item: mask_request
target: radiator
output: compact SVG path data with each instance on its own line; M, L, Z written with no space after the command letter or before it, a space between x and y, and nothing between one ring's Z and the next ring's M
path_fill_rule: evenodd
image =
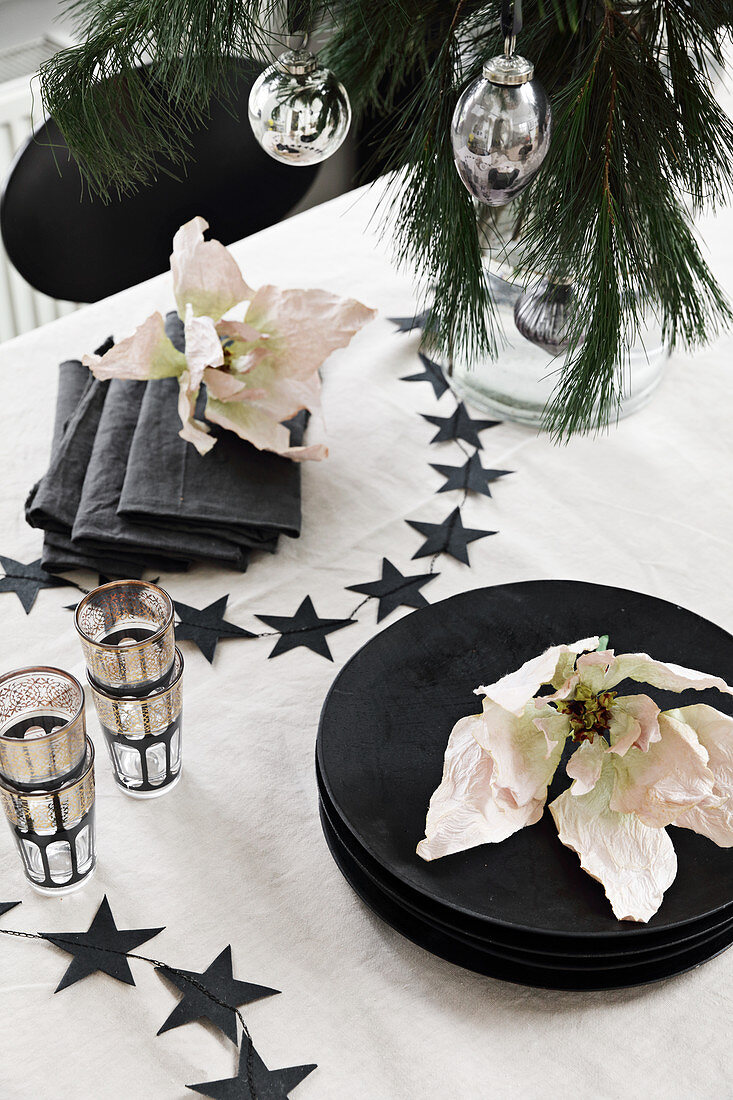
M16 154L33 130L43 119L38 83L34 75L43 61L71 43L61 36L49 35L0 51L0 181L4 181ZM75 304L54 300L34 290L15 270L0 243L0 341L4 341L79 308Z

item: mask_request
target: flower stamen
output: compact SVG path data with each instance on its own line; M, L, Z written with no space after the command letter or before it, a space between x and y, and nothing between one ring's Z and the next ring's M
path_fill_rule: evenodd
M573 698L558 700L556 704L558 711L569 716L573 740L578 743L587 740L592 743L596 734L608 731L612 715L610 708L617 693L613 691L606 691L596 695L585 685L581 683L577 685Z

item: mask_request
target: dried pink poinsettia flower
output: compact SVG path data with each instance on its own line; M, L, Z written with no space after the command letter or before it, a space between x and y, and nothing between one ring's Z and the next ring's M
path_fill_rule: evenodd
M343 299L324 290L285 290L267 285L254 292L245 282L233 257L219 241L203 239L208 223L199 216L180 228L174 238L171 265L178 314L184 322L185 354L178 352L166 335L161 313L152 314L129 338L116 345L103 356L89 355L82 360L98 378L154 379L177 376L179 383L179 413L183 426L179 434L204 455L216 444L207 423L194 416L201 384L207 385L206 420L233 431L256 447L299 460L324 458L328 453L324 442L291 448L289 431L283 424L304 408L317 415L320 410L320 366L334 350L347 346L353 337L377 312L352 299ZM243 320L222 319L226 313L245 300L249 303Z
M641 653L615 655L612 650L599 651L599 638L589 638L571 645L554 646L495 683L475 690L484 697L482 713L459 720L449 737L441 783L432 796L426 819L426 836L416 849L428 861L484 843L498 842L541 819L550 785L569 737L579 744L566 766L573 784L549 805L562 842L578 853L582 868L602 883L616 918L646 922L657 911L678 867L667 824L700 832L722 847L733 846L733 719L703 703L662 712L648 695L619 696L614 689L626 678L668 691L715 689L733 695L733 689L721 678L659 661ZM540 689L549 685L554 691L539 695Z

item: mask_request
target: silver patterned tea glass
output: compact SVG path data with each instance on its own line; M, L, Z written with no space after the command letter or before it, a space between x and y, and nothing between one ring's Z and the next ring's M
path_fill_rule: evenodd
M83 687L77 679L60 669L38 666L10 672L0 677L0 780L21 790L53 789L76 777L83 768L86 749Z
M69 893L81 887L93 872L96 864L94 806L95 793L94 774L94 749L90 739L86 738L83 766L80 775L53 790L22 791L0 780L0 800L15 837L27 878L34 889L43 894L56 895Z
M103 691L88 673L90 686L118 785L128 794L137 798L154 798L174 787L180 777L182 764L181 748L182 728L182 685L183 657L176 647L174 664L170 679L164 688L150 693L144 698L122 698Z
M76 607L75 625L79 635L89 674L97 686L109 694L143 696L162 687L171 673L175 657L174 610L170 596L156 585L136 580L122 580L105 584L88 593Z

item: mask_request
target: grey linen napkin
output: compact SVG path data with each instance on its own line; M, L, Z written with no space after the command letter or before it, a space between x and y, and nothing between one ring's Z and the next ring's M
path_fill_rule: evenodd
M49 469L42 479L33 487L26 502L26 518L29 525L45 530L41 567L50 572L64 572L72 569L83 568L111 575L141 576L147 563L137 555L115 552L103 556L86 554L74 547L71 541L71 530L81 496L83 482L109 383L96 381L79 360L70 360L60 364L58 390ZM102 355L112 344L111 337L97 351Z
M174 378L148 383L132 444L117 512L128 519L182 532L204 532L236 542L239 546L275 551L278 533L298 537L301 525L300 465L270 452L259 451L233 433L211 425L218 444L204 457L178 436L180 425L177 408L178 384ZM182 327L176 313L166 317L166 331L176 346L182 348ZM307 418L303 413L290 422L292 444L301 443Z
M108 555L84 553L75 546L70 537L47 531L44 537L42 560L42 566L47 572L60 573L78 569L88 569L112 578L140 578L147 568L163 570L171 568L170 562L161 559L157 560L146 557L143 561L138 555L129 555L111 548Z
M68 535L73 525L81 496L82 487L109 384L95 380L89 371L78 361L68 361L60 365L58 391L51 460L48 471L32 490L26 503L26 519L31 526Z
M130 449L147 385L154 389L162 383L114 380L110 385L99 422L72 531L73 545L84 553L113 555L123 549L142 557L151 568L183 568L193 559L210 560L241 570L247 567L247 553L234 543L196 531L182 531L130 521L116 512L125 477ZM163 472L157 457L153 477Z

